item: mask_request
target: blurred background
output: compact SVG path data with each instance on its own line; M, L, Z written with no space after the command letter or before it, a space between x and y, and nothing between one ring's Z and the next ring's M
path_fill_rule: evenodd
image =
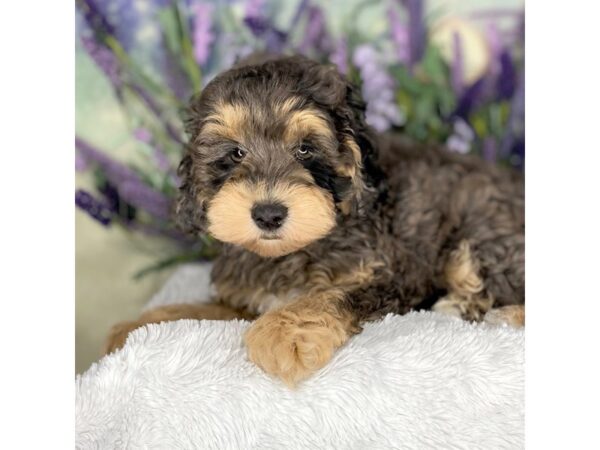
M175 267L182 262L212 259L218 249L214 242L205 237L193 241L177 232L168 217L178 184L176 169L185 139L179 116L191 94L200 91L212 77L256 49L288 54L299 53L336 66L359 86L367 103L367 120L377 131L399 131L418 141L445 143L449 151L476 154L492 163L524 169L524 2L517 0L289 0L284 2L268 0L76 0L76 300L76 371L82 372L99 357L101 344L112 324L136 317L151 295L157 291Z

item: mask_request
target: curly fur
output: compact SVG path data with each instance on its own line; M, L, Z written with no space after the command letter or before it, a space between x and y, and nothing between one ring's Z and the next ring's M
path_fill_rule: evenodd
M246 62L216 77L199 96L192 100L186 125L190 138L179 172L183 182L177 209L177 220L185 230L195 233L207 230L224 242L211 276L217 292L215 302L261 315L247 336L250 357L268 371L293 384L308 374L306 363L297 363L294 371L287 363L304 359L297 355L310 341L314 319L302 319L297 306L308 298L318 299L322 311L338 311L343 332L336 326L319 327L319 340L333 344L321 354L327 355L358 329L357 324L391 313L403 314L412 309L429 309L439 300L438 310L451 310L469 320L481 320L491 307L524 304L524 189L522 175L489 165L474 157L454 154L435 146L414 145L398 134L375 135L365 122L365 105L356 89L333 68L297 56ZM296 207L319 196L329 199L313 217L326 216L328 207L333 221L313 232L307 216L290 233L301 238L298 245L290 244L292 238L282 232L282 245L269 252L249 220L249 198L257 192L282 192L281 186L302 186L301 194L286 191L277 198ZM287 345L288 357L274 354L270 329L289 329L288 319L294 316L293 334L303 341ZM294 159L294 150L308 139L315 151L308 160ZM232 145L243 148L246 155L242 162L230 159ZM237 186L244 186L247 196L223 195ZM214 226L228 213L236 217L226 226ZM273 361L287 361L284 370ZM315 309L311 307L306 315L312 317ZM278 322L272 317L288 317Z

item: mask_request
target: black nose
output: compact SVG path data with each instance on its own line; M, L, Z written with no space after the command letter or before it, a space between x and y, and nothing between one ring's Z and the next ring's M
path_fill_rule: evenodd
M288 209L284 205L277 203L270 203L266 204L255 204L251 211L252 218L259 228L268 231L272 231L278 229L282 224L287 216Z

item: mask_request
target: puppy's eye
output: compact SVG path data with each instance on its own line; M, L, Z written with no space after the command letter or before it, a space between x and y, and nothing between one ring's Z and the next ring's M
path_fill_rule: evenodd
M241 162L244 158L246 154L246 152L242 149L238 147L237 147L232 150L232 151L230 155L231 159L235 162L237 163Z
M295 154L296 158L300 160L306 160L312 157L314 152L314 148L308 144L303 144L296 150Z

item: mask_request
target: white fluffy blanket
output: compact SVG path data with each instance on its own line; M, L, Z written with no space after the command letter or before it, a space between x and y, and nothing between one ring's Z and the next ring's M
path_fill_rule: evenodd
M382 449L386 448L511 449L524 448L524 416L523 331L502 326L475 325L432 313L412 313L403 317L390 315L380 322L368 324L336 354L330 364L294 390L267 376L247 360L241 336L250 323L242 321L225 322L185 320L140 328L131 334L124 349L101 360L76 380L76 444L80 449L196 449ZM166 302L163 295L154 304Z

